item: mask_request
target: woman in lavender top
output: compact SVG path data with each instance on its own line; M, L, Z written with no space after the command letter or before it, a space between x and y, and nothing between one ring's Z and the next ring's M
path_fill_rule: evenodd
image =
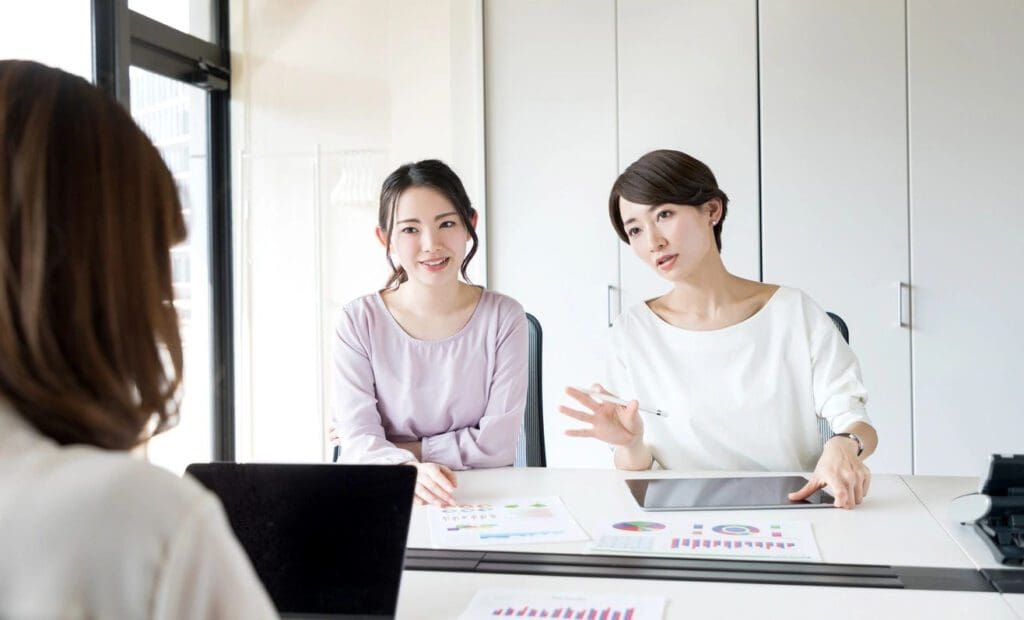
M414 464L419 470L416 492L417 503L454 504L455 470L512 465L524 410L528 383L528 337L524 310L515 299L460 281L477 248L476 215L460 180L448 166L438 160L427 160L398 167L383 183L376 235L387 249L392 275L385 288L347 303L337 323L334 344L334 439L341 447L341 463Z

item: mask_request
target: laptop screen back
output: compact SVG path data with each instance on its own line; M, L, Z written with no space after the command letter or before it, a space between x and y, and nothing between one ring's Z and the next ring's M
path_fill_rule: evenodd
M186 471L220 498L232 527L279 612L321 614L341 613L390 615L395 613L417 472L410 466L372 466L208 463L190 465Z

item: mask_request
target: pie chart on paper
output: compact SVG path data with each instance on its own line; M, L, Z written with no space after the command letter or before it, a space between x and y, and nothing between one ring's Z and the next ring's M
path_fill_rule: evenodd
M613 526L615 529L634 532L651 532L665 529L665 525L661 523L646 521L626 521L615 523Z

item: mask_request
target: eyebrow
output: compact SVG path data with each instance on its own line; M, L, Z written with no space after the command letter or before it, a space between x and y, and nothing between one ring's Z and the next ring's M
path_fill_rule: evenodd
M656 209L665 205L653 205L648 208L648 213L655 210ZM637 220L635 219L638 219L634 217L624 221L623 226L627 225Z
M448 212L438 215L434 218L436 221L446 217L459 214L455 211ZM395 224L412 223L420 223L420 220L417 218L410 218L408 219L400 220Z

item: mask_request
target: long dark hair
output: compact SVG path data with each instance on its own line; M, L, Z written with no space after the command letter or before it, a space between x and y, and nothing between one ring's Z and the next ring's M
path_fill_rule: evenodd
M629 239L624 228L619 207L620 196L634 203L653 206L667 203L698 207L715 198L720 200L722 208L721 214L713 229L716 246L721 251L721 231L727 211L728 197L719 187L716 179L709 167L699 160L682 152L667 149L649 152L630 165L616 180L611 191L609 201L609 215L614 229L622 241L628 244Z
M439 160L430 159L403 165L397 169L386 178L382 186L378 219L378 225L387 238L386 257L392 272L384 288L393 288L408 280L408 276L403 267L395 266L390 256L390 243L393 231L397 203L402 193L412 187L429 187L438 191L451 203L470 235L472 244L461 265L461 275L468 281L466 270L477 249L478 237L471 221L475 211L460 179L446 164Z
M82 78L30 61L0 61L0 392L34 428L62 444L83 443L111 449L127 449L174 424L178 413L177 394L182 372L182 352L177 315L174 309L170 247L186 238L186 230L174 181L156 148L121 105Z

